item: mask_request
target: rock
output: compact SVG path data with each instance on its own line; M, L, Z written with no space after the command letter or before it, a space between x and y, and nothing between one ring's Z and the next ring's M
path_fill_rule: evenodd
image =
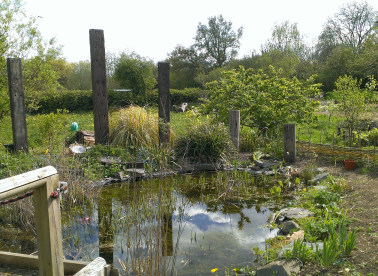
M303 265L301 261L297 259L291 259L289 260L282 260L276 261L264 266L257 269L256 274L258 276L273 276L271 275L280 276L288 276L293 274L291 273L298 273Z
M254 171L257 171L261 169L261 167L259 166L251 166L250 169Z
M273 171L267 171L263 174L270 176L268 175L275 175L275 172Z
M293 233L291 234L293 235L288 235L289 242L292 242L298 239L300 239L302 242L304 239L304 231L302 230L298 230L300 231L297 231Z
M311 184L316 184L325 179L328 177L329 173L323 173L318 175L317 175L311 180L310 181Z
M195 164L194 166L195 170L200 172L205 171L214 171L220 169L220 164L209 164L206 163L202 164Z
M298 219L306 217L310 217L313 216L313 213L306 209L302 208L298 208L288 207L290 208L285 208L280 211L280 214L288 219Z
M122 171L115 173L113 177L117 180L120 180L121 181L129 177L126 175L124 175Z
M296 222L292 221L288 221L284 222L284 223L280 225L281 230L284 235L288 235L289 234L291 230L295 229L299 229L300 227Z
M122 164L123 164L123 163L119 157L115 156L107 156L105 157L101 157L100 160L103 165Z
M272 166L272 164L258 160L254 160L255 165L260 167L263 168L268 168Z
M145 170L143 169L137 169L133 168L131 169L127 169L124 171L130 174L130 176L131 176L135 178L140 178L145 176Z

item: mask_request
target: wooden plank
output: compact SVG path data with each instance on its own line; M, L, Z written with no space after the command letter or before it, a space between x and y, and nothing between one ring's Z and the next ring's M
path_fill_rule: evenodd
M170 130L169 126L170 118L170 92L169 88L170 84L169 85L170 73L170 63L158 62L158 102L159 126L159 144L170 142Z
M237 149L238 151L239 149L240 121L240 110L230 110L229 113L229 131L231 140Z
M106 74L105 46L104 35L103 30L89 29L90 41L91 67L93 102L94 121L95 135L95 144L103 144L107 143L109 131L108 106L107 81Z
M57 174L57 170L53 167L51 166L47 166L42 168L25 173L15 176L1 180L0 181L0 195L3 193L19 187L21 187L30 183L44 179L49 177L55 174Z
M53 191L59 187L59 178L57 174L48 178L46 184L34 190L34 199L35 217L37 232L37 240L39 260L39 271L40 275L53 276L59 276L64 275L62 242L61 227L60 204L59 199L56 199L50 196Z
M15 151L21 150L28 151L27 129L26 120L26 115L24 95L24 89L22 75L22 66L20 58L8 58L7 61L8 78L9 90L12 123L13 141Z
M16 253L6 252L0 252L0 264L17 267L17 268L21 268L33 270L38 270L39 267L38 256L29 255ZM78 261L68 260L63 260L64 266L64 274L74 274L76 273L89 264L89 262Z
M77 273L76 272L75 276L108 276L106 275L105 274L105 270L106 262L103 258L99 257L98 257Z

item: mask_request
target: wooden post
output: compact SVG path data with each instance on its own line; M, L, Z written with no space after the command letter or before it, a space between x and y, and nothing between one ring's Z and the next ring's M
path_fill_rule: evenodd
M240 110L230 110L229 113L229 131L231 140L234 144L238 151L239 149L239 143L240 123Z
M108 141L109 128L108 111L108 104L107 85L106 72L105 49L104 34L103 30L98 30L92 29L89 30L90 40L91 66L93 101L94 122L95 136L95 140L96 144L106 144Z
M296 139L295 141L296 133L296 125L294 124L284 124L284 159L286 163L295 163L296 161Z
M170 64L168 63L158 62L158 102L159 124L159 144L166 143L170 141L170 128L169 124L170 120L170 89L169 91Z
M49 166L9 178L0 180L0 199L28 190L34 189L34 198L35 216L37 231L38 256L39 270L39 275L50 276L60 276L64 275L62 242L61 227L60 204L59 200L50 196L53 191L59 186L59 181L56 169Z
M23 84L22 73L21 58L8 58L7 61L8 78L9 90L12 123L13 141L15 151L21 150L28 151L27 131L26 118L25 106L24 97L24 89Z
M64 275L63 257L62 240L61 227L60 204L59 199L56 199L50 196L53 191L57 188L59 188L59 182L58 175L54 175L48 179L46 184L34 190L34 197L35 217L37 229L38 254L39 266L39 271L40 275L46 275L57 276Z

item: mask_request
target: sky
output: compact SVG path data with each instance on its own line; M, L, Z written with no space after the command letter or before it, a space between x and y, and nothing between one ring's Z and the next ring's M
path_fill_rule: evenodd
M24 0L26 12L30 15L39 16L39 28L43 37L47 39L55 37L58 44L63 45L63 56L70 62L76 62L90 59L89 34L89 29L100 29L104 31L106 52L133 51L143 57L147 57L157 63L166 59L168 55L178 45L189 46L193 44L199 22L206 25L208 18L222 14L226 21L231 21L235 32L239 27L244 26L244 32L240 42L239 57L250 55L253 50L259 51L261 46L270 38L274 25L279 24L287 20L291 23L297 23L300 33L307 37L308 42L313 42L320 33L323 25L327 19L339 11L341 6L352 1L334 0L320 0L316 1L304 0L234 0L230 1L218 0L193 0L189 1L167 0L70 0L61 1L40 0ZM378 11L378 1L374 0L367 1L374 9Z

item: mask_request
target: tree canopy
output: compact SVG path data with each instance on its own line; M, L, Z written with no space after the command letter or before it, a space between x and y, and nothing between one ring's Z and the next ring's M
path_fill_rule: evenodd
M211 63L216 67L221 67L228 61L233 58L237 55L237 51L240 47L240 40L242 36L243 32L243 27L241 27L235 32L232 28L232 22L225 20L222 15L221 15L208 18L208 23L207 25L199 23L197 27L197 33L195 39L195 47L202 52L209 58Z

